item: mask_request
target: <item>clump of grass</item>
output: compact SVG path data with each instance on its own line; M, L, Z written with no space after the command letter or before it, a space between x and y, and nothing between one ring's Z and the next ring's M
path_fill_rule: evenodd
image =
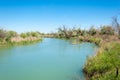
M81 36L78 38L80 42L89 42L94 43L99 46L100 46L100 44L102 40L101 38L97 38L90 36L83 37Z
M94 43L99 46L101 41L102 41L101 38L90 38L90 42Z

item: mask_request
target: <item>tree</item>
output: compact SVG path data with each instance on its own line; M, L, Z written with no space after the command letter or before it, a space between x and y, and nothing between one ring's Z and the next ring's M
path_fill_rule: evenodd
M65 27L67 26L62 25L64 26L62 28L58 28L58 32L60 37L63 37L69 39L72 35L72 30L70 28L69 30Z
M119 36L120 34L120 25L118 21L118 17L116 16L115 15L112 19L112 26L116 31Z
M7 36L11 38L12 37L16 37L18 35L17 32L13 31L8 31L7 34Z
M92 26L89 31L88 33L93 36L94 35L98 32L97 31L94 27L95 26Z
M39 35L39 33L37 32L31 32L31 36L34 37L38 37Z
M21 32L20 37L25 38L27 37L27 34L26 33L22 33Z
M110 26L104 26L102 27L101 28L101 34L113 35L114 33L114 29Z

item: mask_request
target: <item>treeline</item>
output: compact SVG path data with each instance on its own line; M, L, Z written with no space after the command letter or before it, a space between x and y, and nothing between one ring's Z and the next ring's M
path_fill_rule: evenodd
M95 36L96 35L100 37L102 35L116 35L120 36L120 23L119 25L117 17L113 17L112 21L112 25L108 25L102 26L99 28L95 28L95 26L93 26L89 29L87 30L83 30L78 27L68 28L64 25L61 27L59 27L57 32L56 33L46 34L48 35L54 37L52 36L59 38L64 38L69 39L74 37L85 36Z
M84 36L89 36L102 35L112 35L116 34L115 29L111 26L103 26L99 28L101 29L97 29L93 26L88 30L83 30L79 28L75 28L75 27L71 29L66 28L68 27L63 26L63 27L58 28L58 33L56 33L56 37L60 38L64 38L69 39L73 37Z
M120 33L119 35L117 30L116 32L116 29L112 26L107 25L109 26L102 26L99 28L95 28L93 25L90 29L86 30L83 30L77 27L69 28L67 28L67 27L63 25L64 26L57 29L59 30L55 33L48 34L44 34L47 35L44 37L51 37L63 39L77 39L77 41L86 42L92 42L98 45L102 45L100 43L102 40L107 41L114 40L118 40L120 37Z
M11 41L9 40L13 37L17 37L18 35L18 33L14 31L7 31L3 29L0 29L0 40L1 42L6 41Z

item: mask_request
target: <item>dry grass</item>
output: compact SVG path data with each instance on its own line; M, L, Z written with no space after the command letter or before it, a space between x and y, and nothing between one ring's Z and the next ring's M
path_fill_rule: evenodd
M40 39L41 38L33 37L28 37L24 38L20 37L12 37L10 41L12 42L16 42L29 41L35 41Z

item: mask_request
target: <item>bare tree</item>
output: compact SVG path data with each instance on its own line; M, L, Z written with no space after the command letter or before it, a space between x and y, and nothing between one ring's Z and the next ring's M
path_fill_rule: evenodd
M114 16L112 19L112 27L114 28L118 35L120 35L120 25L118 21L118 16Z

